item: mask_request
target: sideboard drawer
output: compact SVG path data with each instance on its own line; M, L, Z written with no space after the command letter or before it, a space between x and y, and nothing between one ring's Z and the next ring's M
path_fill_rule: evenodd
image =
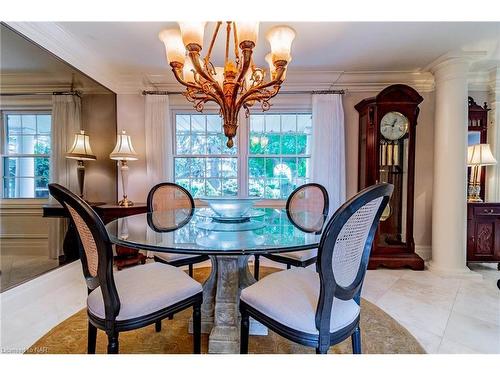
M498 206L491 206L483 205L485 206L474 207L474 216L495 215L496 215L500 216L500 207Z

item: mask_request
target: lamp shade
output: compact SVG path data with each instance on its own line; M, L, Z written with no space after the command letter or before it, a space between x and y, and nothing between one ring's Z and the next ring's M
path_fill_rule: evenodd
M134 149L132 145L131 139L129 135L127 135L125 130L123 130L122 133L117 135L117 141L116 145L114 149L110 155L110 159L115 160L138 160L137 153Z
M477 144L468 147L468 158L467 162L468 166L479 166L494 165L498 163L492 154L489 144Z
M75 136L73 144L66 154L66 158L72 159L83 160L96 160L96 157L92 151L90 145L89 136L85 134L84 130L81 130L80 133L75 134Z
M182 41L181 35L179 30L175 29L167 29L161 31L158 35L159 39L164 43L166 51L167 60L169 63L174 62L178 62L184 64L185 56L185 47Z
M246 41L250 41L256 44L257 39L259 31L259 22L254 22L244 21L242 22L236 22L237 36L239 43Z
M182 40L185 46L187 46L190 44L196 44L201 47L203 44L204 31L206 22L179 22L180 31L182 36Z
M286 26L277 26L268 31L267 38L271 46L272 60L273 62L281 60L289 61L291 57L291 53L290 55L292 41L294 40L296 34L294 30L290 27Z

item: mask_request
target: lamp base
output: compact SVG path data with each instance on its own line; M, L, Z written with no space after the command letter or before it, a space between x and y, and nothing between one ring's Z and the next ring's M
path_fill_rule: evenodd
M134 205L135 204L131 201L125 196L124 195L123 199L118 202L118 205L121 206L126 207L130 207Z

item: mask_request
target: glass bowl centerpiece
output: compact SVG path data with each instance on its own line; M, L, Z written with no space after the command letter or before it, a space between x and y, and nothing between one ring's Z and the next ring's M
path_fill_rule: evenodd
M203 197L199 198L201 202L207 203L210 208L214 213L213 219L223 221L242 221L250 218L251 209L257 201L262 199L258 197L248 197L244 198L232 197Z

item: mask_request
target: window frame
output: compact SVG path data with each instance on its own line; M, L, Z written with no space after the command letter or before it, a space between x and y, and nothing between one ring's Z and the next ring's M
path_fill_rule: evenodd
M49 196L45 198L29 197L14 197L12 198L4 196L4 183L5 185L4 169L5 159L11 157L11 158L20 157L47 158L50 166L51 162L51 154L10 154L8 151L8 136L7 121L6 119L8 115L48 115L52 116L52 111L48 108L41 108L39 109L6 109L0 110L0 172L1 187L0 188L0 199L12 202L16 200L29 200L34 202L38 201L45 202L49 199ZM52 144L52 127L51 125L50 134L50 139ZM49 170L49 177L50 175L50 168Z
M240 111L238 120L237 141L238 150L236 154L232 155L221 154L221 156L215 155L212 157L236 157L238 166L237 181L239 187L237 197L244 197L249 195L249 176L248 163L250 155L249 150L250 126L250 118L244 115L244 111ZM176 115L187 115L200 114L209 115L218 114L217 106L207 105L203 112L198 112L191 107L179 106L170 106L172 133L173 168L171 178L175 182L175 158L184 156L189 157L202 157L202 155L177 155L176 128ZM312 107L302 105L293 107L277 105L270 110L262 113L266 115L277 114L312 114ZM286 203L286 199L276 199L264 198L255 204L258 206L274 207L279 208L284 207ZM258 107L250 110L250 116L253 114L261 114ZM261 156L274 157L281 157L282 155L267 154ZM195 198L196 205L203 205L199 199ZM311 161L311 154L307 156ZM296 155L293 157L302 157Z

